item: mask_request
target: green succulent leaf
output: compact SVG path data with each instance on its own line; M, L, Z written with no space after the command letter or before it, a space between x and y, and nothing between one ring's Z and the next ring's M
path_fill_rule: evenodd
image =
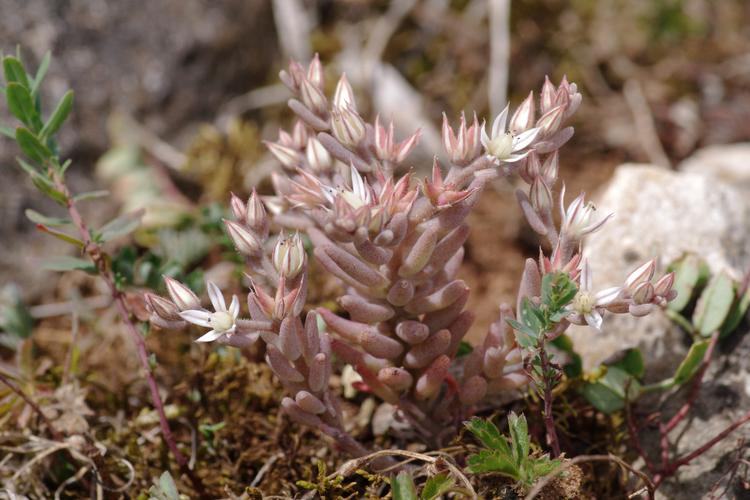
M38 163L42 164L52 156L52 152L29 130L23 127L16 129L15 137L18 144L21 149L29 158Z
M392 478L391 482L392 496L393 500L417 500L417 495L415 486L412 477L406 472L402 470L396 477Z
M9 83L6 89L6 99L9 111L14 116L28 127L36 131L42 129L42 124L35 106L33 97L27 88L18 83Z
M707 340L702 340L704 341L695 342L690 348L687 355L680 364L673 377L673 381L675 385L679 385L683 384L692 378L698 370L704 358L710 342Z
M103 226L99 231L101 241L106 242L128 234L136 229L140 224L141 219L145 211L142 209L125 214L114 219Z
M29 83L28 76L21 62L18 58L11 56L6 56L3 60L3 67L5 78L8 83L18 83L28 89L30 88Z
M72 223L71 219L66 218L50 217L39 213L31 209L27 209L25 212L26 217L34 223L41 224L46 226L57 227L68 225Z
M693 316L692 321L700 335L707 337L722 326L727 318L735 298L735 283L726 273L722 271L711 279L698 300Z
M677 291L677 297L669 302L668 309L678 312L683 310L689 304L699 288L703 286L707 280L709 275L709 269L705 262L697 256L693 254L687 254L671 265L668 270L675 272L675 280L672 288Z
M48 50L43 57L38 68L31 87L31 92L32 96L37 97L40 86L46 75L51 61L51 54Z
M747 313L750 302L750 287L735 300L729 313L720 331L720 338L732 333L739 325Z

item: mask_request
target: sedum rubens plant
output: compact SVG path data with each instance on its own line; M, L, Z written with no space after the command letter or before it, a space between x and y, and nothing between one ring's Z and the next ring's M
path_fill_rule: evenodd
M232 195L230 205L234 220L224 221L237 250L245 256L251 286L246 300L249 319L243 316L237 296L227 306L221 291L212 283L207 284L212 310L202 308L199 298L183 284L165 277L170 299L146 294L154 325L177 328L190 322L208 329L197 341L217 341L242 348L261 341L265 346L266 360L289 392L281 404L292 419L324 431L355 456L367 451L344 431L337 398L328 388L334 357L354 367L372 393L394 406L415 432L435 446L443 442L463 416L488 396L519 389L533 381L544 398L549 443L555 456L560 454L551 414L552 388L561 373L547 355L546 343L563 333L570 324L587 324L597 331L606 312L644 315L673 298L671 273L654 282L655 261L644 263L619 286L599 291L592 289L590 267L581 257L582 239L602 226L610 216L599 217L582 194L566 207L564 186L558 196L561 223L555 223L553 191L558 179L558 150L573 136L573 128L564 124L582 103L576 85L565 79L556 87L547 78L537 102L532 92L512 115L508 107L494 119L490 130L474 116L469 124L463 115L455 129L443 115L442 137L444 162L435 157L430 178L418 180L406 169L408 156L419 140L419 131L398 141L392 124L385 125L379 117L369 124L359 113L351 86L342 75L330 100L324 93L324 71L317 56L306 69L294 61L279 77L294 95L287 103L298 119L290 132L280 131L278 141L266 143L283 168L272 176L275 195L262 198L254 192L247 203ZM455 360L459 345L475 318L465 307L471 290L458 277L469 229L466 219L489 181L517 174L525 184L516 194L528 224L549 241L552 252L526 261L515 308L504 304L484 340L463 364ZM303 315L307 292L308 259L299 233L309 236L317 262L345 285L346 291L338 300L342 313L320 308ZM276 237L268 232L272 222L286 232Z

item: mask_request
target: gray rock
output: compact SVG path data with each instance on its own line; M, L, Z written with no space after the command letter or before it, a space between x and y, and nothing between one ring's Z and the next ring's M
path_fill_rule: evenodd
M738 143L736 144L710 146L699 150L681 163L678 167L680 171L711 176L737 187L741 188L750 194L750 143Z
M686 252L694 252L705 259L714 273L724 269L738 280L750 262L750 200L736 187L707 176L684 172L680 173L649 165L626 164L619 167L598 201L597 208L603 214L615 212L614 218L584 243L584 253L591 265L595 289L622 284L628 273L650 258L658 257L658 268L662 273L668 264ZM649 361L650 376L660 377L675 367L685 352L684 337L661 312L656 312L645 318L634 318L627 315L606 315L602 333L598 334L586 328L578 327L571 329L571 334L584 359L585 366L590 368L621 349L639 345Z

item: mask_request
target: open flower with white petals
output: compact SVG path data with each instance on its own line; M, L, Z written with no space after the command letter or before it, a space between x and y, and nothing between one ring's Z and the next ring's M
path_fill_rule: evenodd
M207 281L207 290L214 312L203 309L196 309L183 311L179 314L183 319L191 323L211 329L207 333L197 339L196 342L209 342L218 340L225 336L231 336L236 330L236 324L239 313L239 302L237 296L233 296L230 306L227 308L225 300L219 287L211 281Z
M517 135L506 129L509 108L507 107L497 116L493 122L490 136L482 127L481 134L481 142L489 156L493 157L498 162L513 163L525 158L531 151L529 147L537 137L540 129L536 127L527 130Z
M592 276L587 259L583 260L581 269L579 290L567 308L569 312L567 319L573 323L582 325L586 324L600 332L603 320L602 313L607 305L617 300L620 296L622 292L622 287L613 287L605 289L595 293L592 290Z

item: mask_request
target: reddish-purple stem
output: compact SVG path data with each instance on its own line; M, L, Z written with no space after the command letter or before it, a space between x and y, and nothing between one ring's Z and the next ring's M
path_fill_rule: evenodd
M30 408L37 413L49 429L54 439L58 441L62 440L63 436L56 429L52 423L37 404L28 396L22 391L23 390L0 372L0 381L4 383L9 389L23 399Z

